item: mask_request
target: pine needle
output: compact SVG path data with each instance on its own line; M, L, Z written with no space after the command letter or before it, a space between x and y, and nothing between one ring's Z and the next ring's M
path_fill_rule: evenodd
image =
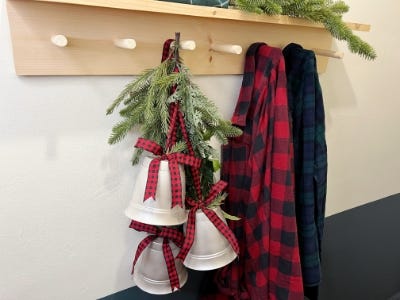
M240 9L245 11L254 12L262 14L275 15L280 14L307 19L313 22L322 23L326 29L330 32L333 37L339 40L343 40L347 42L348 47L351 52L355 53L368 60L372 60L376 59L377 55L373 47L359 37L355 35L342 19L342 15L349 11L349 7L344 1L320 0L235 0L234 5Z
M173 153L184 152L186 149L187 151L187 146L185 142L184 141L180 141L176 143L169 149L167 151L168 155L169 153Z
M110 144L114 144L121 141L127 134L135 125L135 120L128 118L118 123L113 127L112 132L108 140L109 145Z

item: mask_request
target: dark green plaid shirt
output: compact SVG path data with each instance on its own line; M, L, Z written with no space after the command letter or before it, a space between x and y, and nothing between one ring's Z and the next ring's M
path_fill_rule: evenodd
M327 170L327 150L325 138L325 120L322 94L317 71L315 55L313 51L303 49L300 45L290 44L283 51L285 59L289 108L292 119L295 169L295 199L302 273L304 286L315 286L320 283L321 277L320 259L321 255L321 244L324 222L326 196Z

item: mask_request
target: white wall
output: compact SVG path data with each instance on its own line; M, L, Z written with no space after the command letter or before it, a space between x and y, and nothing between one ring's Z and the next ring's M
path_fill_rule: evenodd
M134 235L127 227L129 222L122 214L132 191L136 168L131 167L129 161L136 135L116 146L110 147L106 141L116 117L105 117L105 109L131 77L18 77L14 74L8 24L4 2L1 0L0 11L0 300L17 300L27 298L34 300L55 299L92 299L102 297L131 286L130 271L132 256L137 242ZM398 175L400 171L400 142L398 130L400 126L400 106L397 77L400 59L398 55L400 26L397 16L400 6L397 1L366 2L359 0L347 0L352 10L346 19L372 24L372 32L361 35L375 46L379 56L376 62L367 62L347 52L343 61L331 60L326 73L321 78L325 98L329 155L329 184L327 213L332 214L399 192ZM197 81L209 97L217 103L225 117L231 117L241 82L240 76L221 76L217 77L196 77ZM339 49L346 50L346 46L338 43Z
M395 0L387 0L378 2L357 0L346 0L350 7L350 12L346 15L346 19L351 21L371 24L371 33L356 33L372 44L378 53L378 59L373 62L367 62L361 58L349 53L345 44L337 43L339 49L345 50L345 57L343 61L331 60L326 72L321 78L324 95L327 125L327 138L329 159L327 213L329 215L400 192L399 176L400 172L400 120L399 116L400 108L400 97L397 91L399 84L397 74L400 64L400 57L397 52L400 45L400 21L397 14L400 10L400 2Z

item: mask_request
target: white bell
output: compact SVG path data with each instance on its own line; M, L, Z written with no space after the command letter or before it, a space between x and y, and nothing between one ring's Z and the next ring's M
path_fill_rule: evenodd
M196 213L195 228L195 235L193 244L184 261L185 266L191 269L201 271L210 270L220 268L232 262L237 256L236 252L234 251L229 242L208 218L200 208ZM222 213L220 207L213 209L213 210L226 225L226 221ZM184 230L186 233L186 223L184 226Z
M169 168L169 162L163 159L160 163L156 193L156 199L150 198L143 202L148 175L149 166L153 158L149 157L145 157L141 165L136 181L132 198L129 205L125 211L125 215L129 218L146 224L166 226L179 225L187 221L187 215L184 204L185 186L185 174L183 165L179 164L179 169L181 180L183 200L182 201L182 208L178 205L171 209L172 200L171 185L171 178Z
M139 288L148 293L155 294L167 294L172 293L168 272L162 249L163 242L163 238L158 237L144 249L135 266L133 277L136 284ZM178 275L180 286L181 287L186 283L188 276L187 271L180 260L175 260L175 265ZM171 240L169 244L175 258L180 250Z

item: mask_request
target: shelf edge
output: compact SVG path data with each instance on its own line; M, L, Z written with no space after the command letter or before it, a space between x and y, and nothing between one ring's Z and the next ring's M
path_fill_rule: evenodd
M152 0L33 0L39 2L58 3L76 5L93 6L98 7L139 11L189 16L216 19L222 19L261 23L265 23L281 25L311 27L324 29L323 25L318 23L314 23L305 19L291 17L283 15L274 16L270 16L246 12L235 9L229 9L210 7L192 5L169 2ZM371 25L351 22L346 22L350 29L358 31L370 31L370 26Z

